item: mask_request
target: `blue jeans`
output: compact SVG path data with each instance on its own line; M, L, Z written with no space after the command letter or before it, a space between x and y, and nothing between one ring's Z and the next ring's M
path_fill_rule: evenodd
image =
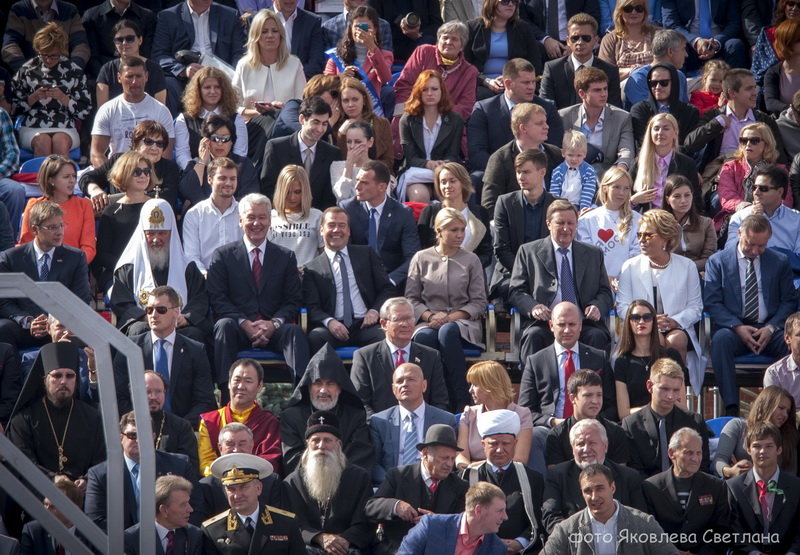
M25 189L22 184L9 178L0 178L0 202L4 203L9 213L11 226L14 233L15 240L19 237L20 225L26 202Z
M476 347L461 337L457 322L450 322L438 329L424 328L418 331L414 336L413 341L438 350L442 358L451 407L457 410L465 404L472 404L472 399L466 383L466 363L463 351L464 347Z

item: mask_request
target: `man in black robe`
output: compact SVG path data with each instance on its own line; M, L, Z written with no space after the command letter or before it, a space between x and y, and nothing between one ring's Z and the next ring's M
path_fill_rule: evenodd
M12 344L0 342L0 427L4 427L8 423L13 407L16 402L22 387L22 376L19 355L16 348Z
M10 440L33 462L49 476L64 475L73 480L81 491L86 491L86 475L89 468L105 460L106 454L101 417L95 409L75 397L78 368L78 355L75 346L68 342L49 343L42 347L12 416L7 433Z
M199 463L197 439L190 423L185 419L174 414L163 410L168 386L162 376L156 372L148 370L144 375L149 410L152 421L152 429L155 435L155 448L170 453L186 454L195 470L199 469Z
M205 279L194 262L186 262L173 212L168 202L162 199L151 199L143 206L137 227L116 265L110 299L111 307L117 319L117 327L128 336L134 336L148 331L145 308L150 291L158 286L169 285L179 293L182 306L181 314L177 324L178 333L205 344L211 332L211 322L209 318L209 301L205 286Z
M301 458L300 465L286 480L292 505L308 552L313 554L338 553L359 554L369 546L371 538L371 527L365 515L365 504L372 492L370 474L360 467L349 464L342 450L342 443L336 415L328 411L318 411L309 416L305 437L307 446Z
M308 419L312 412L322 410L333 412L338 419L344 453L349 463L357 465L371 472L374 460L374 452L367 423L366 411L341 360L332 348L326 344L311 359L291 398L287 407L281 414L281 437L284 467L287 474L293 471L298 465L305 446L304 436Z

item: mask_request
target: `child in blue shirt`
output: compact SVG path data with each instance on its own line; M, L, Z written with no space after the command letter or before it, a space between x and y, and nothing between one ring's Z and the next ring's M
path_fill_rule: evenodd
M584 134L575 130L566 131L562 148L563 162L552 171L549 192L554 196L567 199L580 211L587 209L592 207L597 186L597 175L595 169L585 159L588 149L587 140Z

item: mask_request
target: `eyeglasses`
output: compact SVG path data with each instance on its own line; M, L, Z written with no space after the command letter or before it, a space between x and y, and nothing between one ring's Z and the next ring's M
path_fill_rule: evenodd
M769 186L767 185L757 185L755 186L754 187L754 191L755 190L762 193L766 193L772 190L776 190L776 187Z
M54 55L39 54L38 56L40 60L44 62L53 61L61 61L65 57L61 55Z
M652 88L654 88L658 86L665 87L669 86L671 82L671 79L663 79L659 80L650 80L648 85Z
M229 135L221 135L213 134L209 137L211 141L217 143L227 143L231 141L233 136Z
M50 232L59 231L63 230L67 227L67 223L60 223L62 224L57 224L46 226L37 226L38 229L43 230Z
M138 168L138 167L133 170L132 176L135 177L147 176L148 178L151 174L151 168Z
M629 14L635 11L637 13L644 13L645 9L646 8L642 5L627 5L622 8L622 11Z
M145 311L147 315L151 315L154 311L161 315L165 314L171 309L176 307L170 307L159 305L161 306L149 306L145 307Z
M630 314L629 318L631 322L643 322L648 323L653 321L654 317L653 313L646 313L644 314Z
M135 42L137 38L136 35L130 34L132 35L128 35L119 37L114 37L113 40L116 44L131 43Z
M160 140L155 140L148 138L144 138L142 142L143 142L145 146L154 146L154 145L162 149L166 147L167 143L166 141Z
M582 41L586 43L590 43L592 41L593 37L590 35L574 35L569 37L570 42L574 44L580 42L578 41Z
M641 241L645 241L645 242L650 240L657 235L656 233L652 232L638 232L636 235L638 240Z
M121 434L130 440L137 440L138 438L138 433L136 432L124 432Z
M498 3L502 5L514 5L516 6L519 2L519 0L499 0L499 2Z
M757 145L761 143L763 138L759 137L740 137L739 140L739 144L742 145L747 145L748 143L753 145Z

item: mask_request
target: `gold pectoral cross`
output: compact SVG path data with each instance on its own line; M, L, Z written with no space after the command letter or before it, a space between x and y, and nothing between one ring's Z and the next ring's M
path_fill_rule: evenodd
M59 472L62 472L64 468L64 464L69 461L68 460L68 459L64 454L63 446L58 446L58 468Z

